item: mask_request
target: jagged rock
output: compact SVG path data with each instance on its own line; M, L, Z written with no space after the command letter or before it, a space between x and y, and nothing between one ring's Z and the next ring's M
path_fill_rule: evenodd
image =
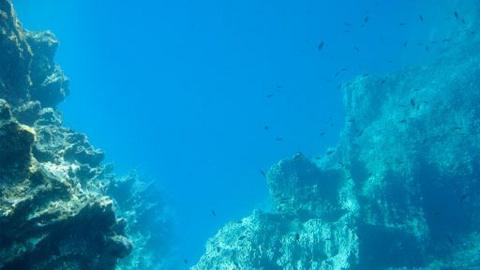
M318 167L301 154L298 154L291 159L282 161L271 168L267 176L269 189L276 208L280 212L294 214L305 219L313 217L321 217L324 219L331 219L335 220L343 212L340 204L340 195L338 191L343 184L345 178L342 171L337 169L323 170Z
M60 126L62 123L62 119L59 113L53 109L51 108L43 108L45 109L41 109L38 113L38 117L36 121L33 123L37 126L49 126L47 125Z
M9 105L5 100L1 99L0 100L0 121L9 120L11 119L12 115L11 110Z
M16 17L12 4L6 0L0 1L0 46L1 50L0 57L0 82L0 98L4 99L8 102L14 105L21 103L27 99L28 95L28 90L31 84L31 80L29 74L30 63L32 56L31 50L26 40L25 35L21 28L20 24Z
M28 172L31 160L31 151L35 136L35 131L30 127L22 125L11 119L0 122L0 184L18 180L20 178L25 177ZM10 113L7 108L5 115L9 115Z
M47 31L45 32L28 32L26 36L29 44L33 53L32 63L31 64L32 73L31 77L33 85L31 90L30 90L32 98L41 102L42 106L47 107L54 107L63 100L69 94L68 80L59 66L54 63L54 56L58 46L58 41L52 32Z
M60 115L54 108L68 94L67 81L60 68L53 62L57 41L50 32L29 33L24 30L16 18L11 3L6 0L0 0L0 266L1 270L93 269L114 270L118 261L132 252L133 245L126 236L125 219L117 218L113 201L106 196L103 187L104 183L100 177L104 176L103 152L90 145L86 136L64 127Z
M41 110L41 106L40 102L36 101L29 101L16 108L15 109L14 114L16 119L21 123L29 125L33 125L35 121L39 118L39 114Z
M69 145L64 148L63 156L65 160L74 162L74 161L78 162L82 164L86 164L92 167L95 167L100 165L104 158L104 154L101 150L93 148L88 141L87 137L85 135L76 133L69 133L67 137L66 136L66 141Z
M193 270L236 269L382 270L396 270L479 269L480 261L480 122L480 69L479 38L460 36L454 48L447 52L436 62L429 65L414 67L383 76L363 75L344 85L346 113L346 121L339 145L328 155L315 163L300 155L277 163L266 175L275 210L271 213L256 212L240 222L227 224L208 242L206 251Z
M114 198L118 209L124 219L124 230L131 238L134 243L135 247L130 256L120 261L117 269L121 270L148 269L177 269L169 256L171 256L169 247L171 243L170 237L172 228L169 222L166 206L158 197L159 191L158 184L144 182L137 176L133 174L126 177L120 178L112 177L106 188L107 194Z

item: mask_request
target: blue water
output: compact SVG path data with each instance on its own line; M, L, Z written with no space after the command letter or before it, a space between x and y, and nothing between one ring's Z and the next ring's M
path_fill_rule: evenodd
M320 154L337 142L343 124L342 95L339 84L361 73L384 73L417 63L424 63L434 60L443 47L426 47L425 42L441 37L441 30L457 28L452 10L462 11L458 1L411 0L373 1L253 0L235 1L141 0L137 1L89 0L15 0L17 11L26 28L33 30L51 29L62 42L56 58L71 79L71 95L61 106L67 126L86 133L94 144L106 151L108 161L113 162L119 174L136 170L143 176L160 182L164 189L162 195L174 213L175 240L179 256L195 262L203 251L205 242L226 222L238 219L250 213L253 208L269 208L266 185L261 172L280 159L301 152L309 156Z

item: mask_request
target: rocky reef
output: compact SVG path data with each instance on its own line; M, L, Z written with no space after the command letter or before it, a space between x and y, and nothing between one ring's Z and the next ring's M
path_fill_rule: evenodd
M480 269L480 106L480 43L474 32L467 30L454 41L450 50L432 64L414 67L385 75L363 75L344 85L346 114L345 127L337 147L328 151L322 158L311 160L301 154L282 161L272 167L267 175L269 189L275 209L270 212L256 210L251 216L228 224L209 240L206 251L193 270L234 270L238 269L265 270L307 270L454 269Z
M69 94L68 79L53 59L59 42L51 32L30 32L23 29L16 16L11 1L0 0L0 269L30 270L75 269L116 269L119 259L127 257L132 251L154 241L164 241L166 222L163 218L164 205L150 196L147 191L131 184L121 186L122 179L112 175L108 167L103 164L104 153L90 144L86 136L62 126L62 117L55 107ZM123 269L144 269L135 264L127 268L129 260L139 261L133 256L122 260ZM153 263L161 259L148 258ZM140 196L146 200L134 200ZM153 227L146 228L139 224Z

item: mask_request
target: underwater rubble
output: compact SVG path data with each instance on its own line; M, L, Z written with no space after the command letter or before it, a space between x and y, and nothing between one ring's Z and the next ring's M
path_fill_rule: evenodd
M30 270L79 269L116 269L117 265L125 265L120 269L140 269L138 264L128 267L129 260L140 260L126 256L137 253L136 249L152 243L164 242L167 228L164 212L165 206L155 198L139 202L132 199L140 196L148 198L146 189L134 188L143 183L138 179L136 186L125 186L123 192L130 195L124 199L122 194L114 194L114 187L123 180L110 174L108 166L103 165L104 153L90 144L86 136L63 126L61 116L56 107L69 93L69 80L53 59L59 42L51 32L31 32L24 30L17 18L12 3L7 0L0 0L0 81L0 269ZM153 264L161 258L148 258Z
M467 34L469 39L464 38L432 64L409 68L383 76L363 75L344 85L346 115L345 126L338 146L319 160L312 160L300 154L281 161L268 171L267 180L274 208L271 212L256 210L251 215L239 221L229 223L208 241L204 255L192 269L197 270L278 270L311 270L450 269L480 269L480 106L480 41Z

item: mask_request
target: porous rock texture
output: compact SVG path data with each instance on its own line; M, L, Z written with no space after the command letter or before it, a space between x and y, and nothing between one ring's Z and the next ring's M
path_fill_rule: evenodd
M410 68L387 75L363 75L344 85L346 113L345 127L340 142L333 153L329 151L322 159L313 161L300 154L275 164L267 174L268 184L275 210L270 213L255 211L251 216L225 226L208 242L206 251L193 270L339 270L422 269L426 270L453 269L480 269L480 67L479 40L472 31L467 31L452 43L452 48L432 64Z
M102 162L104 155L102 151L93 147L85 136L63 126L61 116L55 107L68 95L68 81L59 66L54 63L54 57L58 42L51 32L29 32L24 30L17 19L11 1L0 0L0 270L103 269L115 269L118 261L132 252L133 244L126 236L127 230L138 235L143 235L129 227L124 217L119 217L116 212L126 213L130 209L133 217L146 205L138 203L134 207L126 204L120 208L122 198L107 197L107 189L116 179L109 174ZM158 210L160 206L150 203L151 209ZM147 230L145 234L156 235Z

